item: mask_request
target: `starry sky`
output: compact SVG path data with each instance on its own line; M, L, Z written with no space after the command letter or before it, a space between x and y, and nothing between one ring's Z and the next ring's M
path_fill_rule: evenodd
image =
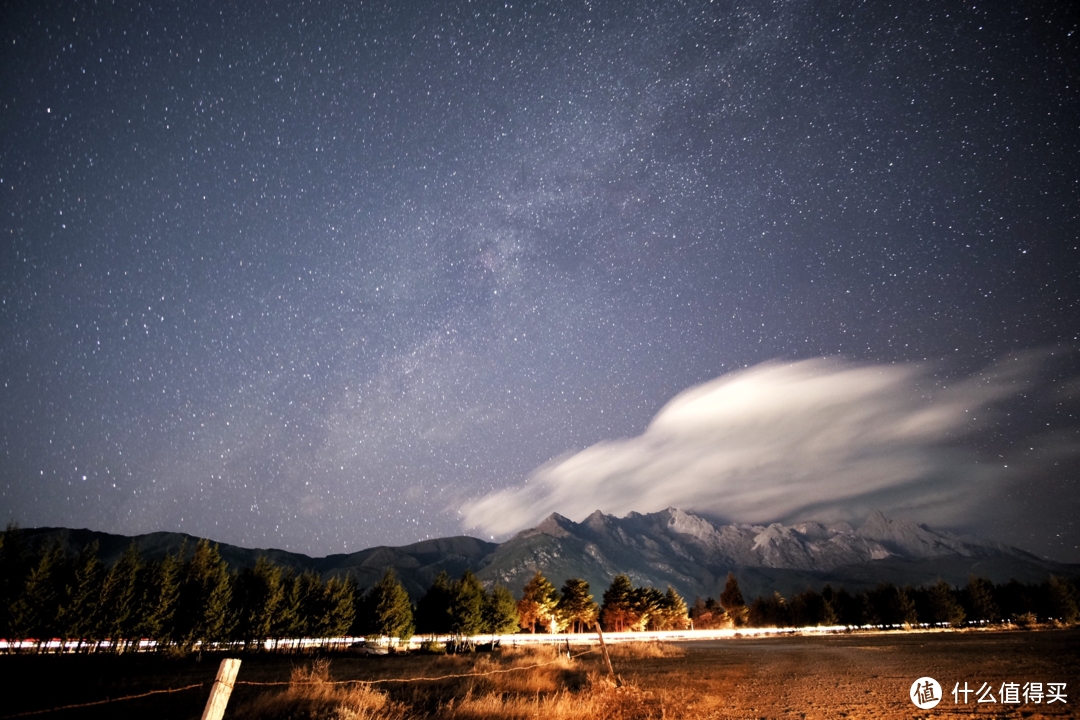
M6 1L0 11L0 513L26 527L59 525L130 534L166 530L317 555L462 533L499 539L516 529L526 487L546 483L567 459L639 445L658 426L686 428L686 413L661 411L688 388L749 387L773 404L753 421L770 430L768 453L790 451L796 430L842 414L849 442L861 443L854 420L902 401L902 413L876 424L888 438L940 409L949 418L884 453L902 469L873 485L891 511L953 530L990 535L1050 558L1080 563L1078 430L1080 301L1080 10L1069 2L464 1L114 2ZM786 502L774 519L866 509L869 495L845 506L861 483L846 453L813 478L785 479L784 494L818 494L836 471L845 483L827 508ZM770 505L725 504L708 472L672 493L679 506L734 520L766 521ZM565 515L638 508L616 475ZM733 493L758 480L746 465L718 485ZM783 390L819 378L843 398ZM741 422L729 411L709 432L728 433ZM664 493L652 492L638 510L663 508Z

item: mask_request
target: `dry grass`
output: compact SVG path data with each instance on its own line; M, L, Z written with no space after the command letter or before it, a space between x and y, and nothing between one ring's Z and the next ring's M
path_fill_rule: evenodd
M388 694L367 684L355 683L340 684L335 682L330 673L330 660L317 658L307 667L294 668L287 689L267 692L239 708L232 718L288 719L377 720L403 720L407 717L404 706L390 700Z
M407 679L411 682L387 682L373 685L341 682L331 675L329 660L317 660L304 667L293 669L289 686L283 690L269 690L236 709L235 718L359 720L408 720L433 717L448 720L483 720L527 718L549 718L553 720L571 720L661 717L662 711L650 712L651 696L628 687L616 688L600 671L598 652L571 659L562 651L549 647L509 649L493 654L463 655L438 658L401 658L387 678ZM637 643L620 651L656 658L659 651L645 643Z
M527 718L544 718L548 720L616 720L626 718L639 718L662 717L662 710L650 713L648 705L655 705L650 696L627 688L617 689L605 682L597 682L594 677L587 686L577 691L562 691L548 695L510 695L495 693L468 693L459 700L452 700L439 708L434 716L444 720L523 720Z
M686 654L685 649L670 643L659 642L635 641L637 642L609 643L607 647L610 657L622 659L669 658L682 657Z

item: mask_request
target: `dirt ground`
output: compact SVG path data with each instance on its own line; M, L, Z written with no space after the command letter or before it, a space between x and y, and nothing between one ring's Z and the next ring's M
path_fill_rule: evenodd
M859 634L818 637L786 637L719 642L685 643L686 655L657 662L641 660L624 675L641 688L653 688L659 699L683 710L673 717L716 718L877 718L983 717L1012 718L1080 717L1080 631L1074 629L1037 632L947 632ZM1066 702L1001 704L1001 683L1036 683L1052 683L1065 683ZM912 682L926 675L939 681L944 696L936 708L921 711L908 697ZM977 702L976 692L968 696L966 704L957 703L952 691L958 682L961 691L965 684L974 691L988 684L997 703Z
M1080 629L1001 632L938 632L791 636L683 642L665 657L613 657L614 670L628 686L619 692L638 697L634 718L887 718L984 717L1007 718L1080 717ZM0 718L66 705L212 681L220 658L208 655L203 660L144 657L0 656ZM160 720L199 718L208 693L207 687L31 716L65 718L148 717ZM436 672L441 664L471 662L460 658L363 658L338 656L332 662L336 679L404 676ZM303 658L262 655L244 658L238 680L269 682L286 679ZM935 678L942 687L943 699L935 709L919 710L908 697L911 684L923 675ZM1043 683L1043 701L1003 705L1000 690L1003 683ZM234 693L230 709L266 689L240 685ZM587 670L605 672L597 653L576 660ZM1050 683L1064 683L1065 702L1048 703ZM966 704L956 702L952 690L957 683L973 690ZM986 684L997 703L977 702L977 692Z

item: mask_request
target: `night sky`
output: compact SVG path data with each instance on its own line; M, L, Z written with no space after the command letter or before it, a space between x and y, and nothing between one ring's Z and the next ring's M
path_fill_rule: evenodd
M277 547L317 555L465 533L499 540L543 513L655 511L670 504L739 522L858 516L874 506L942 528L994 537L1054 559L1080 562L1080 361L1080 12L1074 2L403 2L34 2L4 2L0 29L0 521L124 532L180 531L251 547ZM669 400L706 382L704 406Z

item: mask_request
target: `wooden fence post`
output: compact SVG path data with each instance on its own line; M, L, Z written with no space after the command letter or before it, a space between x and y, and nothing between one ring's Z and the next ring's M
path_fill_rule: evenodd
M603 656L611 678L617 688L621 685L613 670L609 655L607 651L599 621L596 622L596 627Z
M220 665L206 706L202 716L202 720L222 720L223 715L237 676L241 660L237 659L223 659Z

